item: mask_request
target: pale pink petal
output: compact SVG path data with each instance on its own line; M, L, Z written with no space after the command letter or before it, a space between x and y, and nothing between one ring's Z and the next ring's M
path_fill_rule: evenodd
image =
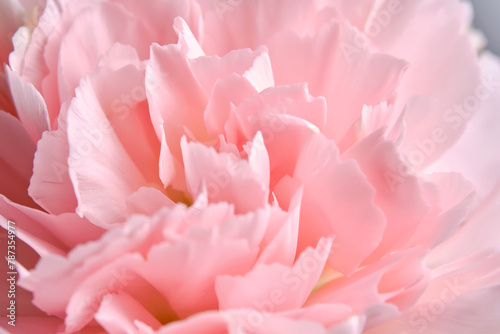
M393 13L390 17L390 29L384 29L377 20L383 10L388 11L391 0L384 0L365 27L372 37L371 42L385 52L407 60L411 65L402 81L398 96L397 109L401 109L405 104L407 131L403 141L404 151L416 168L424 168L438 158L457 141L462 134L471 115L477 111L480 102L475 93L476 88L480 86L480 78L477 57L468 33L471 17L471 7L469 3L449 0L438 2L428 0L415 2L406 0L400 2L399 6L394 7ZM407 101L414 95L419 95L412 101ZM433 75L422 75L431 71ZM425 50L435 50L432 54ZM367 29L373 29L370 34Z
M53 214L59 214L67 212L74 212L77 206L77 200L75 194L73 185L70 180L68 164L69 148L66 129L60 126L57 130L53 131L45 132L42 137L38 142L33 164L33 173L28 190L29 194L37 204L47 211Z
M139 188L158 177L158 171L154 172L155 165L143 165L149 161L158 161L151 152L152 148L150 138L140 133L132 138L125 136L134 122L140 120L146 122L137 127L137 131L145 131L148 125L147 110L136 106L133 101L129 108L125 103L122 109L115 109L107 103L123 103L119 99L114 101L111 95L101 96L104 78L115 82L113 86L114 94L129 93L128 97L132 98L132 90L134 86L134 81L139 80L140 75L134 67L130 66L113 73L102 72L94 77L90 77L82 81L70 106L68 112L69 171L78 201L77 212L85 216L94 223L101 226L109 226L115 223L123 221L126 216L126 198ZM141 161L139 157L147 157L147 161ZM133 85L131 90L127 85ZM103 189L103 184L108 184Z
M144 216L136 215L121 229L114 229L108 232L96 241L75 248L69 253L67 258L56 255L44 256L27 278L23 280L21 285L27 288L34 293L33 303L49 314L63 315L70 299L75 290L82 281L107 263L112 263L124 255L142 248L147 249L151 244L151 236L155 234L158 229L157 222L151 223L151 219Z
M483 78L482 84L476 92L483 98L481 107L468 123L464 133L456 143L435 163L425 171L440 171L444 172L453 171L459 172L469 180L473 182L479 195L484 199L500 181L500 158L498 154L491 154L497 151L496 143L500 142L500 112L498 112L498 106L500 102L500 95L498 91L500 75L500 61L495 55L486 52L481 55L480 62Z
M58 64L58 56L60 49L61 40L73 22L74 19L80 11L90 7L93 3L90 1L64 2L57 0L48 0L42 15L39 18L38 23L32 33L20 34L14 51L10 57L10 64L13 70L18 73L25 82L30 82L43 96L48 109L51 124L54 124L59 112L61 104L58 90L53 88L58 86L57 78Z
M151 56L146 69L146 88L152 121L158 138L162 137L161 124L168 135L166 141L172 154L177 158L181 159L180 146L180 139L184 133L184 127L188 128L195 135L198 140L202 140L206 131L202 114L208 100L208 94L196 80L179 45L172 45L160 46L154 43L151 47ZM177 111L182 109L182 113Z
M287 266L292 266L296 255L298 235L300 210L301 191L297 191L287 212L283 212L276 207L272 207L270 220L266 231L264 235L260 246L262 250L260 255L256 264L265 264L280 263Z
M377 249L370 256L368 261L384 256L394 250L400 249L411 237L416 230L422 220L430 210L430 206L426 201L423 194L421 181L415 176L410 174L406 165L401 159L395 145L390 141L384 139L382 129L365 138L346 151L340 158L345 161L351 159L356 161L372 186L376 189L374 203L384 211L387 223L382 240Z
M23 9L17 0L5 0L0 3L0 49L0 64L8 63L8 58L11 51L13 50L12 37L16 31L22 24L22 13Z
M315 24L315 9L314 1L301 0L290 3L274 0L270 1L262 0L249 2L243 1L236 1L228 2L224 1L198 0L196 1L200 6L204 25L203 34L200 38L203 48L210 54L223 55L232 50L247 48L255 49L266 43L269 37L283 30L292 30L302 34L308 27Z
M36 205L28 195L27 190L33 167L33 158L36 148L35 144L30 137L17 118L1 110L0 111L0 192L14 202L35 207Z
M208 133L214 135L224 133L225 125L229 118L231 111L234 106L239 104L249 97L257 93L256 89L251 85L249 81L242 77L232 73L228 78L217 80L210 95L204 114L204 118Z
M157 329L161 327L161 323L149 313L146 309L127 293L123 292L119 292L118 294L109 294L104 297L98 311L95 315L96 321L109 333L132 333L137 332L136 322L139 321L143 324L149 326L150 328Z
M432 206L430 212L420 224L415 233L409 241L408 246L412 246L423 245L429 249L431 249L452 236L453 234L468 217L472 206L475 194L473 184L466 180L459 173L436 173L431 175L427 178L431 183L426 184L428 201Z
M18 115L17 114L10 90L6 74L2 72L0 72L0 110L2 110L14 116Z
M190 237L185 237L175 244L165 243L152 247L148 255L146 267L142 271L142 275L167 299L175 313L182 318L203 311L217 308L217 300L214 287L216 275L235 275L243 273L250 269L257 256L256 250L250 249L248 243L243 240L231 240L223 238L217 231L192 230ZM163 266L167 262L169 267Z
M333 22L324 26L315 37L301 37L287 32L277 35L270 43L269 52L277 85L308 82L312 96L325 96L328 106L328 113L325 134L339 143L361 115L363 105L373 105L385 100L393 100L393 94L408 64L404 61L385 54L372 53L367 49L356 49L354 53L345 52L344 48L354 43L359 33L346 23Z
M334 1L326 0L322 1L327 5L332 5L336 8L338 8L339 13L353 25L361 31L364 29L367 19L371 13L374 8L375 0L332 0Z
M67 306L65 320L66 330L71 333L81 329L93 320L95 315L99 311L102 301L109 294L127 293L131 294L131 298L136 300L135 310L144 302L144 307L153 306L153 303L162 302L164 307L167 305L161 295L156 291L141 277L139 269L143 263L143 259L141 255L136 253L128 253L115 261L109 262L83 279L72 294ZM149 312L146 310L142 310L142 318ZM150 321L154 318L151 314L146 319Z
M200 192L202 181L204 181L207 188L209 201L214 203L224 201L235 204L236 212L243 213L261 208L268 202L268 189L264 183L265 181L252 167L246 160L240 159L229 153L218 153L212 148L207 147L201 144L193 142L189 143L183 138L182 146L184 162L186 173L186 181L191 194L194 198ZM204 165L204 169L199 169L200 164Z
M393 321L383 324L365 333L367 334L404 333L412 334L423 333L436 334L447 333L468 334L473 333L496 334L500 325L500 311L497 300L500 298L500 285L490 287L473 291L457 297L452 292L449 287L441 290L441 295L437 295L435 299L429 302L416 305L401 317Z
M166 1L158 0L150 1L146 7L133 0L112 0L112 2L119 4L125 8L137 18L138 18L153 31L157 32L156 42L162 45L174 43L177 41L177 37L173 27L175 18L179 16L188 19L190 23L195 23L197 18L192 2L178 1Z
M37 142L41 137L43 132L50 129L50 122L47 108L42 96L34 87L31 83L23 82L19 75L6 67L6 70L14 103L15 103L17 114L25 129L30 135L34 142Z
M228 334L228 326L227 321L219 312L202 312L186 319L168 324L158 330L153 334L190 334L194 333L205 334Z
M223 310L243 308L255 308L262 312L271 313L290 310L302 307L319 278L326 262L330 251L332 240L320 239L317 249L308 248L300 255L292 268L280 264L262 265L256 265L246 276L217 276L215 287L219 303L219 308Z
M323 304L318 304L307 306L301 308L280 313L280 315L286 316L287 318L299 320L307 320L316 322L321 324L328 328L334 327L344 320L352 314L352 310L349 306L342 304L333 304L321 303Z
M374 204L375 190L367 181L364 175L355 161L339 162L338 150L334 142L319 134L313 134L304 143L293 176L304 185L304 192L301 211L301 224L299 228L299 251L310 245L315 243L323 236L336 236L329 262L335 269L347 275L353 273L359 264L378 247L386 224L386 220L382 211Z
M89 241L97 239L103 234L104 230L92 224L84 218L79 217L74 213L67 213L57 216L45 213L45 212L18 204L8 200L4 196L0 196L0 214L9 219L15 222L17 227L32 235L53 245L64 253L79 244Z
M277 333L282 333L299 334L303 333L314 334L327 334L327 332L323 326L317 322L305 320L297 320L288 318L283 316L265 313L255 310L242 310L240 311L232 311L228 312L229 334L252 333L258 334Z
M131 45L135 47L141 59L148 58L149 45L154 41L155 33L146 27L143 23L126 11L120 6L103 2L85 11L80 12L62 39L59 57L58 82L60 101L64 102L74 96L74 91L83 76L95 71L98 61L102 54L109 50L114 42ZM127 21L127 26L115 23ZM87 29L90 25L94 29Z
M434 266L447 263L462 258L480 251L489 247L497 247L500 243L500 226L498 223L498 214L500 207L500 192L498 187L477 209L475 209L467 220L454 235L437 247L430 253L428 261L430 265Z
M385 273L401 261L404 261L405 257L413 253L407 251L392 254L377 262L360 270L349 277L341 277L325 283L314 291L306 302L306 306L322 303L342 303L352 308L354 312L360 312L370 305L382 303L387 299L391 297L391 294L383 294L379 293L378 285Z
M160 209L164 207L171 207L175 206L175 203L167 197L167 195L157 188L141 187L135 192L130 195L127 199L127 206L129 214L138 214L152 215Z

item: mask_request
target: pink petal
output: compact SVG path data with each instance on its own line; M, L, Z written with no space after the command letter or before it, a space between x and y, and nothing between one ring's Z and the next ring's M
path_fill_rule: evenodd
M400 80L408 65L406 62L388 55L372 53L368 50L358 49L352 54L343 49L347 46L351 46L358 37L358 33L347 23L334 22L325 25L315 37L302 37L289 33L278 34L270 43L269 50L277 85L281 85L302 82L308 82L312 96L325 96L328 106L328 113L325 134L339 143L349 130L360 117L363 105L373 105L385 100L390 100ZM290 72L291 67L296 70Z
M400 248L407 242L416 230L422 220L430 210L430 206L426 201L423 194L421 182L418 178L410 174L406 165L400 158L396 147L392 142L384 140L382 131L377 131L359 142L345 152L341 157L344 161L351 159L356 161L372 186L376 189L374 203L384 211L387 223L382 240L376 251L368 259L373 260Z
M47 108L42 96L34 87L31 83L23 82L19 75L8 68L6 68L13 100L15 104L18 116L24 127L35 143L41 138L43 132L50 129L50 122Z
M490 154L497 150L496 143L500 142L499 134L500 114L497 108L500 102L500 95L497 91L500 74L500 63L498 57L486 52L481 55L480 61L483 77L483 83L479 91L485 98L481 107L468 123L464 133L456 143L437 161L426 171L440 171L444 172L453 171L460 172L464 177L473 182L481 198L485 199L500 181L500 157L496 154Z
M14 221L17 227L34 236L49 243L58 248L64 253L79 244L98 239L104 231L100 228L92 224L84 218L80 218L74 213L67 213L57 216L45 213L45 212L18 204L10 201L1 196L0 199L0 214Z
M409 246L424 245L430 250L453 235L468 216L475 196L473 185L457 173L436 173L430 175L429 180L433 183L427 184L428 190L428 202L433 204L431 210L427 216L420 224L417 230L408 243Z
M271 313L290 310L302 307L319 278L326 262L331 246L332 241L327 239L321 239L316 249L307 248L299 257L292 268L279 264L263 265L256 265L246 276L219 276L216 281L215 287L219 303L220 310L244 308L255 308L262 312Z
M223 238L215 231L211 232L199 230L197 237L193 230L191 238L184 238L175 244L164 243L153 247L147 256L147 267L142 271L145 278L159 291L166 297L175 313L182 318L203 311L217 308L217 300L214 287L215 279L218 275L235 275L243 273L250 269L257 256L257 252L249 248L248 243L243 240L231 240ZM163 266L167 262L169 267Z
M301 213L301 223L299 231L299 251L310 245L315 243L323 236L335 236L333 251L330 257L329 262L336 270L348 275L354 272L359 264L378 247L385 228L386 222L383 212L374 203L375 192L373 187L369 184L355 161L340 162L338 156L338 150L334 142L318 134L313 134L303 145L293 176L304 185L304 192Z
M403 141L403 150L412 163L419 169L428 166L454 144L462 134L470 117L480 106L475 91L480 85L479 68L477 62L477 54L470 40L468 29L471 19L471 8L469 3L450 1L437 2L431 1L415 2L404 0L392 11L398 14L390 15L390 29L379 29L377 34L372 31L372 42L382 51L407 60L411 65L402 81L398 96L397 109L401 109L405 104L407 131ZM372 17L365 27L373 29L382 27L376 21L382 11L388 11L391 1L385 0ZM422 75L430 70L433 71L433 75ZM432 54L425 50L436 50Z
M430 253L428 261L434 266L446 263L463 258L467 256L491 247L497 247L500 243L500 231L497 218L500 207L500 192L498 188L476 209L472 212L467 220L454 235L437 247Z
M127 206L129 213L129 215L133 214L137 214L152 215L162 208L165 207L171 207L175 206L175 203L167 197L165 193L160 190L156 188L141 187L127 198Z
M68 140L70 149L69 158L70 175L78 201L78 213L84 215L97 225L106 226L123 221L126 216L126 198L140 187L158 178L158 171L154 168L156 159L154 151L155 139L147 134L148 125L147 111L133 102L129 107L125 104L122 109L108 108L110 101L117 101L119 105L122 101L112 99L123 91L128 98L133 100L133 83L141 79L141 74L131 66L112 73L103 71L82 81L68 110ZM105 79L108 86L114 89L107 95L103 87ZM128 131L133 127L139 132L131 139Z
M138 18L153 31L158 32L162 32L156 37L155 41L161 45L164 45L174 43L177 39L176 33L172 27L175 19L178 16L186 18L194 18L189 22L196 22L191 3L182 1L167 1L155 0L150 2L147 6L143 6L133 0L112 0L111 2L117 3L125 8L130 13L134 15L134 17Z
M201 185L204 180L207 187L209 201L214 203L224 201L235 204L236 213L244 213L261 208L268 202L268 189L261 177L246 160L242 160L229 153L216 153L214 149L195 142L187 143L184 137L182 145L187 184L191 194L195 197L201 190ZM199 169L200 164L204 164L204 169Z
M28 195L27 190L33 167L33 158L36 148L34 143L17 118L1 110L0 112L0 193L6 196L13 201L21 204L35 207L36 205Z
M286 4L281 1L265 1L261 0L250 2L215 2L208 0L196 0L201 8L201 12L204 24L204 32L200 39L203 47L209 54L223 55L230 51L245 48L255 49L266 43L270 36L284 30L291 30L303 33L313 21L316 10L314 2L302 0ZM271 19L259 19L261 18L273 18Z
M95 315L96 321L109 333L113 333L124 332L129 333L138 331L136 324L137 321L154 329L161 327L161 323L155 318L141 305L127 293L121 292L117 294L110 294L105 296L102 301L98 311Z
M47 211L53 214L59 214L67 212L74 212L77 206L77 201L73 185L70 180L68 164L69 148L68 140L65 126L61 127L54 131L45 132L38 143L34 159L33 175L32 175L28 192L35 202Z
M181 321L177 321L164 326L154 333L157 334L189 334L193 333L206 334L224 334L228 333L227 328L228 327L227 320L218 312L203 312Z
M120 6L108 3L100 3L89 10L80 12L73 22L61 41L61 46L59 57L58 85L61 102L71 98L82 77L95 71L98 61L102 54L109 50L114 42L132 45L136 48L141 59L146 59L148 56L149 46L155 37L154 32L147 28L143 23L126 11ZM129 22L125 27L118 22ZM89 31L88 26L94 27Z

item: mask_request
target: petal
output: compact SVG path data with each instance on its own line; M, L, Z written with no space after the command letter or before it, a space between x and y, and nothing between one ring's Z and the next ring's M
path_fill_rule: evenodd
M384 211L387 223L382 240L378 248L369 258L373 260L400 248L407 242L416 230L420 223L430 210L430 206L425 200L420 179L408 173L406 165L401 159L395 145L390 141L384 140L382 131L378 131L359 142L342 154L341 159L345 161L352 159L356 161L372 186L376 189L374 203Z
M385 52L407 60L411 65L402 81L398 92L397 109L401 110L405 106L407 130L402 145L405 153L417 169L425 168L438 158L460 138L471 115L476 112L480 104L480 100L476 93L476 89L481 86L477 54L470 40L468 29L471 17L471 6L467 3L447 0L442 2L426 1L413 2L405 0L400 2L399 6L392 5L393 14L389 16L390 29L382 29L378 20L391 9L391 1L385 0L366 25L366 29L373 29L371 42ZM432 54L424 50L436 50ZM430 68L433 75L427 75Z
M473 185L457 173L436 173L430 175L429 179L432 183L427 185L432 188L428 191L428 202L433 204L431 210L427 216L420 224L417 230L408 243L408 246L423 245L429 249L431 249L447 239L454 234L460 226L468 217L475 196Z
M172 207L176 204L165 195L162 191L157 189L158 188L141 187L127 198L127 207L129 211L129 215L132 214L137 214L152 215L162 208L165 207Z
M16 222L16 226L27 233L52 245L64 253L79 244L97 239L103 234L104 230L92 224L84 218L80 218L74 213L67 213L57 216L46 213L42 211L14 203L1 196L0 199L0 214Z
M128 294L124 292L121 292L117 294L110 294L105 296L102 301L98 311L95 315L95 318L100 325L109 333L116 333L120 332L131 333L137 331L137 328L135 324L138 321L154 329L161 327L160 322L151 315L147 310Z
M184 320L171 323L159 329L155 334L189 334L193 333L206 334L227 334L227 320L218 312L204 312L195 315Z
M294 172L293 177L304 185L304 192L301 213L301 224L299 228L299 251L309 245L316 243L321 236L335 236L333 251L330 257L329 262L336 270L348 275L354 272L358 265L377 248L382 237L386 222L383 212L374 203L375 192L373 187L369 184L355 161L340 162L338 156L338 150L334 142L319 134L314 134L304 143Z
M23 82L19 75L8 68L6 70L12 95L16 108L19 119L23 124L26 130L30 135L34 142L37 142L41 137L43 132L50 129L50 122L47 108L42 96L34 87L31 83Z
M244 308L255 308L262 312L271 313L290 310L302 307L320 276L326 262L331 246L332 240L321 239L316 249L308 248L300 255L292 268L280 264L264 265L256 265L246 276L219 276L216 280L215 287L219 303L220 310Z
M74 96L74 91L83 77L95 71L100 57L112 47L113 43L117 42L123 44L135 46L141 59L147 59L149 46L155 38L155 34L140 21L121 7L117 5L104 2L94 6L89 10L80 12L61 41L61 47L59 55L59 70L58 77L60 100L64 102ZM129 22L125 27L118 22ZM87 29L90 25L94 29Z
M478 208L471 212L467 220L458 230L454 235L433 250L429 256L429 264L435 265L443 264L460 259L490 247L497 247L500 243L500 232L497 218L500 207L500 192L497 188Z
M127 214L126 205L126 198L142 186L150 182L159 182L157 166L159 147L158 141L153 137L146 107L134 94L136 87L141 87L141 74L131 65L113 73L104 70L82 81L70 106L68 112L69 171L78 201L77 212L85 216L94 223L101 226L107 226L124 220ZM136 136L130 136L130 129L136 130ZM104 84L110 89L106 91Z
M77 206L77 201L74 188L69 176L68 161L69 151L69 147L67 135L65 127L59 127L57 130L45 132L42 136L37 145L34 161L33 174L30 181L28 192L35 202L47 211L53 214L61 214L67 212L74 212Z
M497 91L500 77L500 63L498 58L490 53L482 53L480 63L483 75L483 82L477 91L484 99L480 109L469 121L462 137L437 161L425 171L439 171L444 172L453 171L460 172L464 177L473 182L481 199L486 198L500 180L500 157L496 154L490 154L497 151L495 144L499 141L500 114L497 107L500 102L500 95Z
M367 49L356 49L352 52L345 50L346 46L350 46L356 38L361 38L355 30L347 23L334 22L324 26L315 37L300 37L291 33L280 33L270 42L269 51L277 86L302 82L308 82L312 96L325 96L328 107L327 125L324 134L339 143L361 115L363 105L373 105L385 100L390 100L403 74L408 66L406 62L388 55L372 53ZM290 72L291 67L296 70Z
M257 256L256 250L251 250L247 242L243 240L231 240L221 237L217 232L199 231L198 237L184 238L172 246L166 243L152 247L147 258L147 266L142 272L145 278L159 291L166 297L175 313L181 318L203 311L217 308L217 300L214 287L216 277L220 275L235 275L243 273L250 269ZM168 268L163 265L169 263Z
M265 1L261 0L249 2L239 1L227 2L223 1L197 0L196 2L200 5L202 17L204 24L204 32L201 38L201 44L208 54L214 54L223 55L232 50L242 49L248 47L254 49L266 43L268 39L279 31L290 30L304 33L313 20L316 10L314 2L302 0L286 4L281 1Z
M235 204L236 213L244 213L261 208L268 202L268 189L261 177L246 160L242 160L229 153L216 153L213 148L209 148L201 144L192 142L188 144L184 137L181 146L182 146L187 184L191 194L195 197L201 190L201 185L204 180L207 188L209 201L213 203L224 201ZM198 168L201 164L205 166L203 170Z
M36 148L34 143L17 118L0 110L0 193L6 196L14 202L30 206L36 206L28 195L27 190L33 167L33 158Z

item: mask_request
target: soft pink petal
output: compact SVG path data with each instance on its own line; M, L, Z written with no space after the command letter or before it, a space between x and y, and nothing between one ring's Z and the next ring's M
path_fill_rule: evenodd
M33 167L33 157L36 147L29 135L17 118L0 110L0 193L6 196L14 202L30 206L37 206L28 195L27 190Z
M61 47L59 55L58 84L61 103L74 96L74 91L83 76L95 71L99 59L115 42L132 45L136 48L141 59L148 58L149 45L154 41L155 34L140 21L121 7L110 3L103 2L93 6L88 10L80 12L61 41ZM127 21L126 27L118 23ZM87 29L90 25L94 29Z
M195 142L187 143L184 137L182 147L188 188L194 198L201 190L201 185L204 180L208 193L208 198L210 202L217 202L224 201L235 204L236 212L245 213L263 207L268 200L268 189L261 175L245 160L240 159L229 153L217 153L214 149ZM199 169L200 164L204 164L204 169Z
M78 212L88 218L94 223L101 226L108 226L124 220L126 216L126 197L151 180L158 177L158 173L147 170L155 165L143 165L149 161L156 161L147 137L139 132L137 137L130 138L127 131L139 120L144 121L144 125L137 127L137 131L144 131L147 125L147 110L137 107L133 103L129 108L125 104L123 109L116 109L106 104L114 101L123 102L108 95L101 96L104 79L112 80L116 84L112 85L107 81L107 85L113 86L115 94L129 93L128 98L133 97L129 86L140 77L136 69L131 66L116 72L109 73L103 72L94 77L90 77L82 81L68 110L68 140L70 149L69 158L70 175L78 201ZM139 157L147 157L147 161L141 161ZM137 144L143 145L146 150L139 148ZM103 183L108 185L103 189Z
M477 209L472 212L467 220L454 235L437 247L430 253L428 261L430 265L434 266L447 263L470 255L490 247L497 247L500 243L500 226L498 223L498 213L500 209L500 192L498 187Z
M220 310L244 308L255 308L262 312L273 313L302 307L319 278L327 259L331 246L332 240L320 239L317 249L308 248L300 254L292 269L280 264L258 265L244 276L218 276L215 286L219 303Z
M500 140L500 114L498 107L500 100L500 93L498 92L500 76L500 61L495 55L486 52L481 55L480 62L483 78L483 84L478 91L484 98L481 107L468 123L464 133L456 143L435 163L425 171L440 171L444 172L453 171L459 172L475 184L478 194L483 200L500 181L500 155L491 153L498 150L496 145Z
M409 246L423 245L431 249L447 239L454 234L460 226L469 216L475 194L473 184L466 180L459 173L437 173L431 174L428 178L431 182L426 185L428 188L427 194L428 202L433 205L428 215L421 222L417 230L408 243Z
M346 151L340 158L345 161L351 159L356 161L372 186L376 189L374 203L384 211L387 223L382 240L376 251L369 258L373 260L400 248L407 242L416 230L422 220L430 210L430 206L426 201L423 194L421 182L416 176L410 174L406 165L400 158L396 146L390 141L384 139L382 131L377 132L365 138Z
M2 196L0 198L0 214L5 217L14 221L17 227L23 230L27 233L37 238L45 241L57 248L64 253L79 244L89 241L97 239L101 236L104 230L92 224L84 218L80 218L74 213L67 213L57 216L46 213L42 211L14 203Z
M70 180L68 164L69 148L67 135L65 127L60 127L54 131L45 132L42 137L38 142L33 164L33 174L30 181L28 192L35 202L47 211L53 214L59 214L67 212L74 212L77 206L77 201L73 185Z
M7 77L5 73L1 72L0 73L0 110L2 110L14 116L18 115L17 114L10 90Z
M235 275L243 273L250 269L257 256L256 251L249 248L248 243L243 240L230 240L222 238L217 231L210 232L199 230L197 234L193 231L190 238L184 238L175 244L161 244L152 248L147 257L147 267L143 270L144 275L151 284L166 297L175 313L182 318L203 311L217 308L217 300L214 287L216 275ZM169 267L163 266L167 262Z
M438 158L457 141L463 132L470 117L479 107L475 97L475 90L480 84L479 68L475 49L470 41L469 30L471 15L471 7L468 3L450 0L438 2L428 0L416 2L405 0L396 8L394 15L390 15L390 29L380 29L378 34L372 33L372 42L383 51L407 60L411 65L402 81L398 95L397 108L401 109L405 104L407 131L403 141L404 152L417 168L424 168ZM392 0L385 0L371 18L373 22L382 10L387 10ZM366 27L375 27L378 23L368 22ZM408 100L414 95L418 96L413 100ZM432 54L425 50L435 50ZM433 75L426 75L430 70ZM453 109L458 105L460 109Z
M34 87L31 83L23 82L19 75L8 68L6 68L13 100L16 106L17 114L25 129L30 135L34 142L37 142L41 137L43 132L50 129L50 122L47 108L42 96Z
M338 150L334 142L318 134L314 134L307 139L302 148L293 176L304 185L304 192L301 213L301 224L299 228L299 251L309 245L314 244L323 236L335 236L334 246L329 262L335 269L349 276L365 258L378 247L386 224L386 220L382 211L374 203L375 192L373 187L369 184L356 162L352 161L339 162Z
M22 13L23 9L18 1L12 0L7 0L0 3L0 48L0 64L8 63L8 58L10 53L13 49L12 41L11 39L14 34L18 28L22 25Z
M165 195L161 190L155 188L141 187L127 198L127 206L129 214L136 214L138 213L148 215L152 215L160 209L164 207L172 207L176 204Z
M195 315L184 320L171 323L160 328L155 334L189 334L193 333L206 334L228 334L227 326L228 327L227 321L219 312L204 312Z
M316 10L314 2L302 0L291 3L287 3L277 0L268 1L261 0L249 2L243 1L228 2L222 1L198 0L196 1L201 7L202 18L205 24L203 34L200 38L203 48L210 54L223 55L232 50L247 48L255 49L266 43L270 36L284 30L291 30L304 34L310 25L314 26Z
M131 333L138 331L135 322L138 321L154 329L161 327L161 323L150 314L147 310L128 294L123 292L116 294L110 294L105 296L102 301L98 311L95 315L96 321L109 333L118 333L122 332Z
M408 66L406 62L385 54L372 53L367 49L356 49L353 54L346 52L344 48L353 44L359 34L347 23L334 22L324 26L315 37L302 37L286 32L278 35L270 42L269 51L277 85L307 82L312 96L325 96L328 106L327 126L324 133L338 143L359 118L361 114L363 105L373 105L385 100L392 100L394 92L400 79Z

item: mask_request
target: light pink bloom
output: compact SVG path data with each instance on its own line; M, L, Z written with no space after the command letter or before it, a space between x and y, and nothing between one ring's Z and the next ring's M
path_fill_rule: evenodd
M16 326L3 322L1 327L12 333L231 333L393 334L434 333L497 333L500 329L500 233L496 219L500 211L500 157L495 147L500 131L500 60L487 52L478 55L470 28L471 6L457 0L292 0L152 0L146 3L130 0L50 0L46 2L1 0L2 13L14 13L0 23L4 68L0 78L0 223L8 230L8 221L15 221L18 280Z

